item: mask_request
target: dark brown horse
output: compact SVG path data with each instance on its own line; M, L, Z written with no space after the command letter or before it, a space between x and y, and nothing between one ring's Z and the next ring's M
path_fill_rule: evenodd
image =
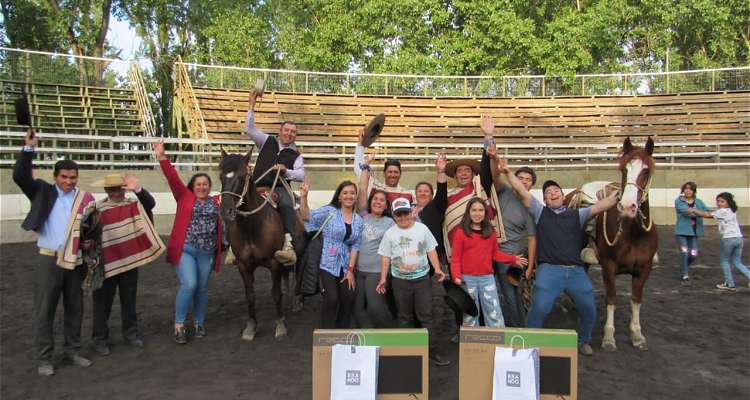
M277 261L273 254L284 246L284 230L280 214L273 207L267 199L258 192L251 169L248 165L252 155L252 150L245 155L227 154L222 149L222 158L219 166L222 185L220 215L229 228L229 242L236 257L236 263L245 285L245 293L249 314L247 325L242 335L242 340L253 340L257 329L255 310L254 272L260 266L270 269L272 277L272 297L276 305L277 315L275 338L282 338L287 334L282 303L281 279L284 279L287 295L291 295L289 279L290 267L286 267ZM298 221L298 232L301 228L301 221Z
M658 247L658 236L649 207L649 190L655 167L652 157L654 146L653 140L649 138L644 147L636 147L628 138L623 141L622 153L619 163L621 179L617 206L599 215L596 222L596 247L601 266L606 295L607 316L602 347L607 350L616 350L614 315L617 304L617 297L615 283L617 275L628 274L632 276L631 301L632 313L630 327L631 340L634 347L643 350L648 350L647 342L641 331L640 318L640 311L644 286L652 269L654 257ZM579 189L589 199L604 198L599 192L616 188L616 183L604 182L592 182Z

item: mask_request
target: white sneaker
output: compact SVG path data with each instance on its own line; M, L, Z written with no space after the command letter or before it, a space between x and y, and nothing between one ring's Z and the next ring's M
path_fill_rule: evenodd
M736 287L734 286L729 286L726 281L724 283L717 285L716 284L716 288L721 290L736 291Z

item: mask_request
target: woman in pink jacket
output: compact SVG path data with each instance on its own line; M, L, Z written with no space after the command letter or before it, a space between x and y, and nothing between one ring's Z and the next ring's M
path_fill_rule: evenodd
M221 250L222 222L219 216L219 196L210 197L211 179L206 173L198 173L192 176L187 186L183 183L175 169L165 155L164 142L160 140L154 145L155 153L177 203L177 210L172 231L169 238L166 261L175 267L175 271L181 283L175 302L174 341L180 344L187 343L187 335L184 325L188 310L193 303L193 322L195 330L194 338L199 339L205 337L206 333L204 326L205 313L207 305L207 289L212 269L218 271Z

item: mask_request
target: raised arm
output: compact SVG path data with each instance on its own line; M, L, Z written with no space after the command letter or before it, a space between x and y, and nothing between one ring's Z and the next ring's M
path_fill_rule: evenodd
M519 197L521 198L522 202L525 207L531 207L532 197L530 193L512 172L503 158L499 158L497 162L498 162L498 171L502 172L505 176L507 181L511 186Z
M172 192L173 196L177 201L185 195L188 190L170 161L165 155L164 141L160 138L154 145L154 151L161 167L162 171L166 178Z
M259 150L263 146L269 135L265 133L258 129L255 123L254 109L257 99L257 94L255 89L251 89L249 96L249 106L248 111L246 115L245 122L245 131L247 135L251 138Z
M494 133L494 120L491 116L483 115L480 124L480 128L484 135L483 154L480 164L480 181L482 186L485 191L489 195L493 182L493 178L491 172L491 167L489 163L489 158L486 158L487 154L487 149L491 147L495 148Z
M13 180L21 189L24 194L31 200L35 199L39 186L34 179L32 170L34 154L38 141L38 137L30 127L25 136L25 145L14 165L13 176Z
M597 215L602 212L606 211L613 207L619 200L619 198L613 194L613 196L607 198L599 201L592 206L590 211L589 218L591 218Z
M149 218L153 223L153 215L152 211L156 204L154 197L146 190L140 185L138 179L134 176L128 173L126 173L123 177L125 184L123 187L125 190L129 190L133 191L146 212Z
M370 164L374 158L374 155L368 155L364 157L362 164L367 165L370 169L360 170L359 177L359 190L358 194L356 212L360 213L366 209L368 205L367 202L370 193L369 186L371 169ZM359 170L360 168L359 164L355 165L355 170ZM363 134L365 130L361 130L360 133Z
M492 178L493 183L495 186L495 190L500 190L504 184L502 180L502 173L498 170L499 164L498 165L497 151L494 146L490 146L485 152L489 159L490 170Z
M300 206L299 210L300 216L303 221L310 221L310 210L308 201L308 197L310 185L310 179L311 178L307 177L300 186L299 193L300 191Z

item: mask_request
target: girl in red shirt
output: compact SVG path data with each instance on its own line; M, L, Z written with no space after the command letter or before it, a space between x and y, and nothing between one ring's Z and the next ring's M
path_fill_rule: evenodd
M499 301L492 261L500 262L513 265L524 266L528 265L528 260L521 255L511 255L501 252L489 220L487 206L484 200L478 197L473 197L468 203L463 217L461 221L461 229L464 234L456 234L452 245L453 251L450 268L452 277L455 283L463 286L474 299L477 308L481 308L486 327L504 327L505 325ZM463 326L478 326L480 318L464 314L463 319Z

